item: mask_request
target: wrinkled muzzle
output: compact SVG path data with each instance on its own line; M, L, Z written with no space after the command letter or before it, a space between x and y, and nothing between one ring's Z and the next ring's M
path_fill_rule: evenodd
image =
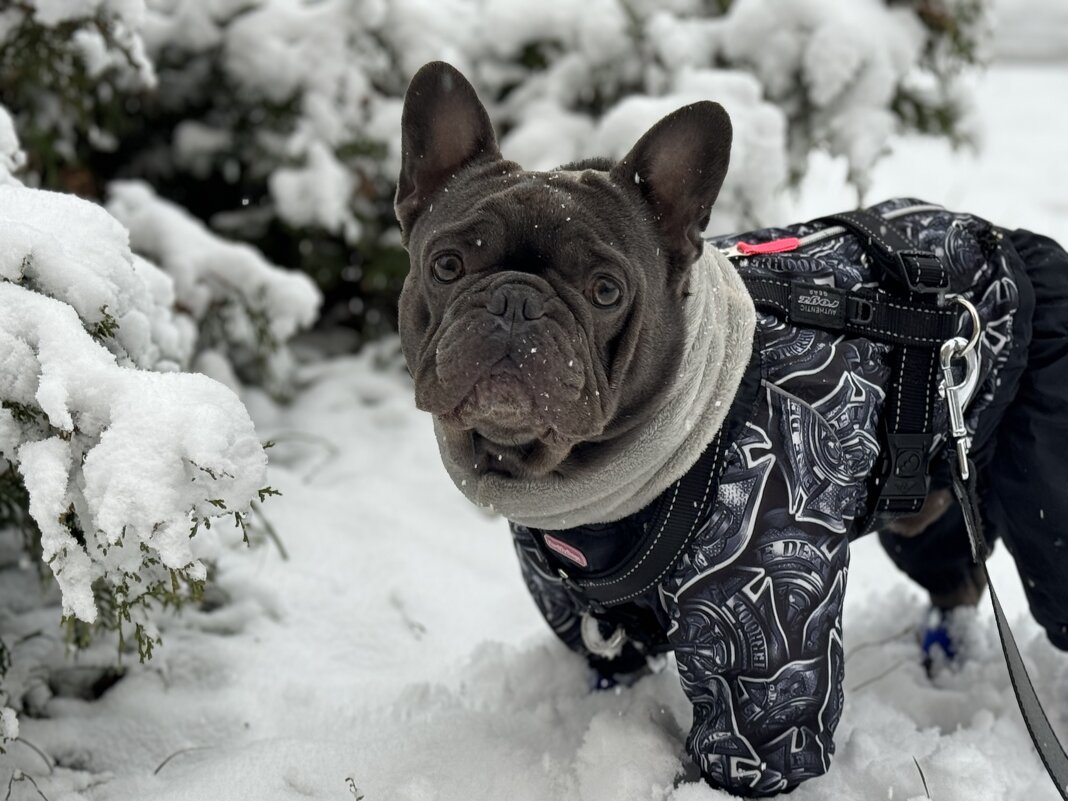
M418 407L438 416L447 426L474 430L497 443L514 444L540 439L550 433L572 440L598 433L603 425L600 400L592 373L588 339L570 310L545 281L526 273L500 273L453 298L416 371L416 400Z

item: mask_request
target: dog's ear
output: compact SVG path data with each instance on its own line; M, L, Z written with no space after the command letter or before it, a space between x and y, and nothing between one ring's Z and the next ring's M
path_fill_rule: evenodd
M665 244L672 267L681 269L690 265L700 256L703 245L701 235L709 220L709 215L727 172L732 138L732 128L729 116L720 104L704 101L681 108L657 122L612 170L612 178L621 185L636 186L653 211L655 222Z
M427 202L457 170L479 159L499 159L500 155L490 120L473 87L458 70L445 62L432 62L423 66L412 79L405 96L402 117L402 163L394 209L406 237Z

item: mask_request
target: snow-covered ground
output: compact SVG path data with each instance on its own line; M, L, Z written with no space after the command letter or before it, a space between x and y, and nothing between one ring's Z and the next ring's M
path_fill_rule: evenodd
M256 395L246 398L262 438L275 439L269 482L286 493L265 505L289 558L273 545L224 552L214 582L228 597L212 612L188 612L164 625L162 649L91 703L60 693L46 706L48 718L22 717L21 734L59 764L49 776L39 755L17 742L0 761L0 791L14 767L32 774L49 801L288 801L298 799L390 801L554 801L702 801L728 797L699 784L674 784L682 769L689 708L671 668L619 693L588 693L584 665L558 644L540 618L521 583L505 525L474 510L452 486L438 460L429 419L413 408L410 386L390 342L357 358L331 360L304 369L305 389L284 411ZM924 609L922 595L895 571L871 537L855 546L846 613L847 699L831 774L797 789L793 799L919 799L927 796L938 801L1039 800L1057 797L1030 746L1004 669L989 611L982 607L971 660L961 672L927 681L910 630ZM978 110L988 134L981 154L953 153L945 145L909 139L877 169L871 201L895 194L913 195L1068 239L1068 145L1068 66L998 67L981 80ZM1011 562L1000 548L992 569L1021 646L1056 723L1068 730L1068 657L1053 650L1028 616ZM817 159L790 216L801 219L853 205L840 164ZM12 786L13 801L39 797L27 780ZM75 670L107 656L99 647L82 656Z

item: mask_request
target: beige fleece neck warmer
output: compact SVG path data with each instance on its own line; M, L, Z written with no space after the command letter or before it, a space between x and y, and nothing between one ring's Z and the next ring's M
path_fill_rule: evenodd
M557 530L591 523L612 522L641 510L692 467L722 425L751 356L755 319L754 305L740 277L724 255L709 245L693 267L686 310L686 346L675 383L660 411L645 425L627 433L623 438L603 443L600 451L592 451L582 470L563 479L554 473L539 479L515 479L492 474L482 475L453 463L443 446L439 452L454 483L475 504L495 510L512 521L534 528ZM440 446L443 432L437 431Z

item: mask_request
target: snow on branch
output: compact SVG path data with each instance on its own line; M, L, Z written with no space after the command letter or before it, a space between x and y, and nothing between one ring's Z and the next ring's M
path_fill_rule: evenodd
M131 255L126 229L99 207L72 196L15 186L0 186L0 228L3 232L4 246L0 251L0 278L56 299L72 307L88 332L96 336L122 363L157 371L177 370L187 366L194 348L195 330L187 316L174 313L174 282L152 265Z
M215 349L225 353L241 377L280 393L285 392L291 360L285 344L298 330L309 327L317 317L322 295L306 275L281 269L267 262L255 248L220 238L179 207L158 197L147 183L124 181L111 184L108 210L129 230L132 249L158 263L174 283L174 302L195 320L199 328L198 350Z
M127 608L163 584L201 581L206 574L189 533L196 523L224 515L243 514L265 482L266 459L244 406L231 390L202 375L155 373L136 368L159 352L143 313L155 301L126 249L124 230L102 210L85 201L32 189L0 187L4 264L0 284L0 461L19 471L29 496L29 511L41 532L41 550L62 591L64 614L90 624L97 620L100 594ZM76 259L62 247L65 234L79 235L88 261ZM99 310L114 302L113 329L101 335ZM107 253L120 265L111 276L85 267L103 265ZM123 354L119 359L101 340L121 342ZM120 335L124 322L141 330L123 339ZM88 318L78 314L79 305L88 310ZM48 228L33 225L47 219Z

